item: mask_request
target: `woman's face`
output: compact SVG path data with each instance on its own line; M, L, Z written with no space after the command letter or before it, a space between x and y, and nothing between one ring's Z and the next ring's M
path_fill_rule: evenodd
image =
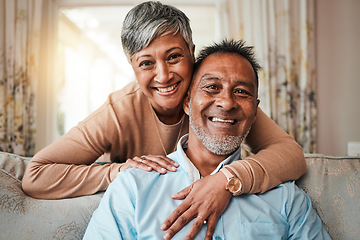
M160 37L153 40L149 46L133 54L130 59L131 64L140 87L144 94L149 98L152 105L158 113L166 113L167 110L172 110L182 106L183 99L188 89L191 80L194 60L193 56L190 52L188 46L180 34L173 35L169 34Z

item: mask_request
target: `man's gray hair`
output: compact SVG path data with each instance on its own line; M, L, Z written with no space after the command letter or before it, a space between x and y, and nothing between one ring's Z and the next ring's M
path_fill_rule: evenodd
M184 39L188 46L191 54L194 45L192 39L192 33L188 17L180 10L172 6L163 4L157 1L149 1L140 4L131 9L126 16L124 20L121 35L122 46L128 59L137 52L145 48L155 39L166 34L174 34L180 33Z

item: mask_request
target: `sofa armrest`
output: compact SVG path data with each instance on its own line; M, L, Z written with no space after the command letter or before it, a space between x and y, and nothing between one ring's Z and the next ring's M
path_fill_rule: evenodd
M358 220L359 216L360 196L360 158L356 157L333 157L316 154L305 154L307 165L307 172L295 183L300 187L310 196L313 206L318 213L330 235L334 239L345 240L359 239L360 233L360 224Z
M25 170L27 163L30 159L7 153L0 152L0 239L82 239L89 221L93 212L97 207L102 197L103 193L88 196L58 200L42 200L31 198L24 193L21 188L21 180Z

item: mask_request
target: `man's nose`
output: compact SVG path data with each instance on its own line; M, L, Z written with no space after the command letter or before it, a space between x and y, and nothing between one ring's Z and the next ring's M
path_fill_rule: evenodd
M227 111L228 111L237 107L237 103L234 97L230 92L225 92L225 91L219 94L218 95L216 101L216 105L221 108Z
M156 74L154 78L155 81L161 83L166 83L173 77L173 73L170 72L168 67L166 63L159 63L161 64L157 64L156 70Z

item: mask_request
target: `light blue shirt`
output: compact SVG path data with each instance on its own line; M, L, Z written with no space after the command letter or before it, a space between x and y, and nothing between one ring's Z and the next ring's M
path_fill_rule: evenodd
M190 185L194 181L201 177L199 172L187 157L184 151L187 147L187 134L178 143L176 152L167 156L179 163L178 171L161 174L154 171L148 172L133 168L121 172L109 186L102 199L98 208L93 214L83 239L162 239L165 232L160 229L161 224L182 201L172 199L171 194L175 193ZM309 197L291 181L277 187L263 194L250 194L232 198L227 208L219 219L213 236L214 240L227 239L231 240L238 239L268 239L331 239L322 225L321 220L313 209ZM213 173L218 172L224 165L240 158L240 149L221 163ZM175 235L173 239L184 239L194 221L192 221ZM207 226L203 226L197 235L195 239L204 239Z

